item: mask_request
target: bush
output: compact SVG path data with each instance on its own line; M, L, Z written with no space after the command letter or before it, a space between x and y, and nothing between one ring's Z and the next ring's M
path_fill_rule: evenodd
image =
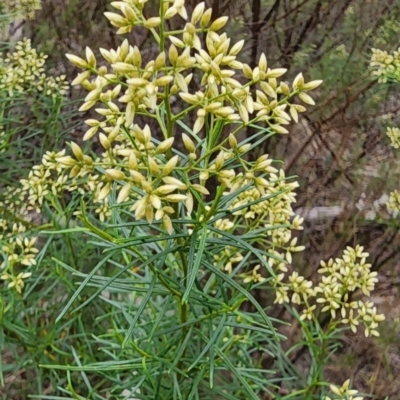
M45 220L33 230L42 239L39 244L10 220L4 219L2 278L8 287L2 319L6 332L18 332L14 344L16 359L21 346L30 353L38 378L39 398L114 399L130 398L159 399L241 398L318 399L330 393L322 370L337 347L340 331L363 325L366 336L378 336L377 324L384 319L371 301L354 300L351 295L359 289L368 297L377 280L362 247L346 248L342 257L321 263L319 282L308 281L293 268L292 254L303 251L292 231L301 230L303 219L293 214L297 181L286 177L278 162L265 154L255 158L253 151L276 134L288 134L287 125L306 109L302 106L315 104L309 93L323 83L319 80L306 83L302 74L298 74L290 86L281 79L286 69L270 69L263 53L254 69L237 58L245 41L232 44L226 33L219 33L228 20L223 16L211 22L211 10L199 3L182 29L167 30L170 18L189 18L183 0L160 2L159 16L147 17L144 1L128 0L111 4L121 13L106 12L106 16L122 35L137 27L148 29L159 50L152 60L126 40L115 50L99 49L105 61L100 63L88 47L85 59L68 53L69 61L82 70L71 84L83 86L88 92L80 111L95 109L96 116L85 121L89 128L82 138L92 147L70 141L68 150L48 151L17 189L5 191L3 205L16 211L17 217L31 223L32 214L45 212ZM293 349L284 350L281 318L272 317L272 303L283 306L297 318L303 338ZM288 357L301 346L306 346L312 359L308 371L298 370ZM342 387L329 386L336 399L359 399L347 380ZM253 294L265 291L270 306L262 307ZM32 351L34 336L41 329L44 340L36 351ZM61 302L57 318L48 309ZM46 328L38 328L46 318ZM329 318L326 328L321 318Z

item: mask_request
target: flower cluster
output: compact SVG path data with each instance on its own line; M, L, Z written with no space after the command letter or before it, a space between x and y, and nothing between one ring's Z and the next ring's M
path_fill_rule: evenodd
M325 399L324 400L362 400L365 398L361 396L357 396L355 397L353 396L358 394L358 390L351 389L349 388L350 384L350 379L349 379L345 381L341 387L339 387L335 385L330 385L331 392L336 396L332 399L332 398L327 396L323 398Z
M108 220L113 206L125 207L136 220L146 219L149 224L160 221L167 232L173 233L172 217L182 212L182 205L190 219L196 214L199 221L213 217L219 212L219 207L194 208L199 200L210 194L207 186L211 179L216 179L231 199L227 205L234 218L216 218L214 225L217 229L235 232L240 219L248 229L259 226L268 229L268 236L274 247L284 248L290 260L290 228L301 229L301 219L297 218L290 224L293 214L291 203L295 201L296 182L288 183L283 171L273 168L269 156L262 156L254 163L248 163L244 157L251 148L251 143L239 144L236 138L241 129L251 123L264 122L273 132L288 133L283 126L298 119L298 114L305 111L305 106L292 102L295 97L305 104L314 104L313 99L306 93L320 85L321 81L305 83L301 73L292 82L292 90L285 82L277 80L287 70L268 68L265 54L261 55L258 66L252 68L236 59L245 42L241 41L232 46L226 34L216 33L227 23L227 17L222 17L211 23L211 12L202 2L195 8L190 19L180 33L169 34L160 28L161 17L145 18L143 13L144 1L125 1L112 4L125 16L113 13L105 14L111 23L118 26L120 33L128 32L134 25L142 25L152 32L160 44L160 33L171 42L168 51L161 49L157 57L144 65L141 52L126 40L115 50L101 49L102 56L111 67L97 67L97 61L91 49L86 49L86 60L67 54L73 64L84 70L78 75L72 84L80 84L89 92L80 111L85 111L100 103L101 107L94 109L101 118L87 120L88 129L83 138L87 142L97 135L104 152L98 156L85 154L76 143L70 143L71 156L65 150L45 153L41 164L33 167L27 179L22 179L20 191L4 193L3 206L23 216L32 211L39 213L45 201L51 202L51 197L64 197L66 192L75 192L90 199L89 203L101 222ZM1 85L10 92L34 89L48 91L62 87L62 77L56 81L47 79L44 73L45 56L32 49L28 40L17 44L16 51L2 61ZM215 263L229 272L243 257L233 245L215 258ZM207 122L212 121L211 129L218 135L222 132L221 126L233 127L227 140L215 135L213 148L200 138ZM188 18L183 0L164 3L164 20L177 15ZM174 124L189 114L196 114L192 131L176 135ZM134 123L136 116L146 117L157 122L164 138L154 137L151 126ZM169 96L177 93L182 101L180 112L174 115L169 105ZM258 265L244 278L245 282L262 280ZM200 74L199 91L193 94L189 92L190 82ZM198 35L202 32L206 33L205 49ZM236 71L241 71L243 76L235 79ZM161 116L167 112L169 123ZM177 150L183 146L187 154Z
M373 48L370 63L370 65L373 69L372 75L378 76L378 82L383 83L387 82L390 79L398 80L400 77L399 73L400 61L400 48L391 54L386 51L381 50Z
M383 83L387 82L389 79L396 82L400 82L400 47L398 50L393 52L393 54L389 54L385 51L376 49L372 49L373 54L372 56L370 65L374 68L373 74L379 76L378 82ZM386 204L389 212L397 214L400 210L400 194L396 189L394 192L390 193L388 202ZM396 149L400 149L400 129L396 127L386 127L386 134L389 138L391 142L391 146Z
M327 262L321 260L321 267L318 271L321 276L321 280L316 286L294 271L287 279L285 273L288 269L280 254L280 261L270 258L269 263L273 265L277 273L277 277L272 280L276 291L276 298L275 302L280 303L286 302L305 306L300 319L312 319L318 304L322 306L321 312L330 312L332 319L339 317L340 322L349 326L354 333L358 325L363 323L365 336L379 336L377 329L378 323L384 320L384 315L378 314L376 308L371 301L351 301L350 297L356 290L360 290L365 296L369 296L377 281L377 272L371 270L371 265L366 262L368 255L360 245L355 248L347 247L341 258L331 259Z
M400 211L400 192L397 190L394 191L389 194L389 199L387 203L387 207L389 211L395 213L399 213Z
M5 152L6 148L8 142L6 137L6 133L3 126L0 126L0 154L4 152Z
M4 4L5 10L8 13L15 14L25 19L34 19L36 11L40 11L42 7L41 4L41 0L5 0Z
M36 237L32 237L28 230L30 223L26 203L27 193L21 188L9 187L2 189L0 201L0 213L2 216L0 219L0 238L1 248L0 279L9 281L8 287L13 288L20 294L24 286L24 280L32 274L26 270L37 264L35 258L39 250L35 247Z
M387 127L386 134L386 135L390 138L392 147L397 149L400 148L400 129L396 127Z
M286 133L284 126L292 119L297 120L299 112L305 111L305 107L288 101L296 96L305 104L315 104L306 92L318 86L320 81L305 83L301 73L294 79L292 92L286 83L276 81L286 70L268 68L266 57L262 55L258 66L253 69L235 59L243 45L243 40L230 48L230 40L225 33L216 33L227 23L227 17L222 17L211 23L211 10L206 10L202 2L194 10L190 20L179 35L167 34L171 43L168 52L162 50L156 58L143 65L141 51L126 40L115 50L100 49L104 59L110 64L111 72L106 66L99 67L93 52L86 48L86 60L73 55L67 55L71 62L83 70L72 84L80 84L89 91L80 110L85 111L99 103L103 106L94 110L104 119L92 119L85 121L89 127L82 140L91 140L97 133L105 153L95 158L84 154L77 144L71 143L72 157L59 153L53 161L34 168L28 180L22 183L29 194L30 206L38 209L46 193L59 194L64 190L79 190L91 196L102 221L110 215L109 194L116 192L117 205L125 202L138 220L144 218L150 223L161 220L166 230L172 232L171 215L183 204L190 215L193 210L194 199L208 195L207 181L216 177L231 193L240 192L245 184L256 185L256 191L267 198L273 193L295 187L286 183L284 177L274 175L277 170L269 165L273 160L262 159L253 167L245 167L246 174L231 167L236 162L243 163L243 155L250 150L250 145L238 146L235 135L249 123L264 122L276 132ZM151 30L158 42L161 38L155 31L161 21L159 17L145 18L142 11L145 2L125 1L112 4L124 14L106 13L107 18L124 34L137 25L142 25ZM222 122L226 125L237 124L227 141L220 143L217 155L212 148L206 153L204 148L195 144L208 118L212 118L216 124ZM267 219L269 224L278 224L292 215L283 202L291 203L290 193L285 193L280 206L277 199L250 206L251 218L263 214L266 223L266 215L276 213L275 217ZM191 134L181 134L180 139L189 154L183 157L172 145L177 141L171 125L167 125L160 115L160 108L166 108L172 123L190 113L197 113ZM164 16L167 20L178 14L186 19L187 15L183 0L172 3L164 2ZM150 125L140 126L134 122L136 115L150 117L158 122L164 137L161 141L154 137ZM168 106L167 97L177 92L182 100L183 110L174 116ZM202 73L200 88L194 95L188 92L189 85L194 77L193 69ZM234 79L235 70L242 70L247 83ZM206 49L202 48L198 32L206 32ZM259 86L254 99L250 90L251 86ZM58 173L54 180L50 178L49 168ZM238 208L238 203L230 205L231 209ZM265 174L270 175L269 183Z
M372 74L379 76L379 82L384 83L388 81L388 79L398 82L400 81L399 67L400 65L400 48L391 55L386 52L376 49L372 49L373 53L371 60L371 66L376 69ZM388 202L386 203L388 211L397 215L400 211L400 194L396 189L394 192L390 193ZM391 146L396 149L400 149L400 129L396 127L386 127L386 134L389 138L391 142Z
M61 76L56 78L47 76L44 67L47 56L42 53L39 54L36 50L32 48L30 39L25 39L17 43L13 52L6 55L0 56L0 90L6 90L9 96L13 97L16 92L43 92L49 96L63 96L66 92L68 88L68 84L65 80L65 76Z
M103 149L101 155L86 154L78 144L70 142L71 155L65 151L45 153L41 165L34 166L28 178L22 181L22 189L27 198L25 209L39 211L47 198L64 196L64 192L76 192L90 200L86 203L98 215L99 223L109 220L113 208L123 208L126 215L138 220L146 219L148 224L161 224L170 235L176 229L173 220L183 216L201 224L213 218L216 237L220 237L224 231L234 235L240 231L262 230L263 234L254 239L266 246L274 257L267 261L277 270L273 280L277 302L291 302L307 306L302 317L311 319L316 305L310 305L309 300L313 298L335 317L337 312L353 328L361 319L366 327L366 334L377 334L375 322L381 320L371 303L348 304L348 294L360 287L365 292L372 290L376 278L360 249L346 251L343 258L327 264L322 283L316 287L295 272L285 280L286 265L292 263L292 253L304 250L292 236L292 230L302 229L302 219L295 216L291 206L295 199L294 191L298 184L287 180L283 171L275 168L267 154L250 163L245 155L252 150L252 142L238 143L238 133L249 124L265 124L264 132L287 133L285 125L298 120L298 113L305 112L305 106L293 102L296 98L305 104L315 104L307 92L316 88L322 81L305 82L302 74L297 75L291 86L279 79L287 70L269 68L264 53L254 69L236 58L244 44L242 40L232 46L227 35L217 33L227 22L226 16L211 22L211 10L202 3L197 5L182 31L166 32L161 21L177 16L189 18L183 0L164 3L161 17L145 18L143 13L144 1L135 0L111 3L123 14L106 13L107 18L119 28L119 33L129 32L136 24L149 28L160 46L160 51L154 60L143 62L141 51L126 40L115 50L100 50L108 66L99 66L93 51L87 48L85 59L72 55L66 55L74 65L83 70L73 81L74 85L80 84L89 92L80 110L85 111L94 107L98 117L84 121L89 127L83 137L83 141L92 141L96 135ZM243 259L242 251L233 244L214 256L215 265L231 274ZM259 264L251 272L237 274L247 283L263 281ZM193 126L180 133L177 122L192 115ZM169 97L176 93L181 100L179 112L171 110ZM205 200L214 181L219 183L214 200L208 205ZM186 221L184 229L191 235L195 225ZM197 92L191 93L189 89L196 78ZM150 120L149 124L137 122L137 117ZM199 33L205 33L205 48L200 38ZM168 50L163 49L166 38L170 43ZM153 124L159 125L155 134ZM224 128L229 135L221 135ZM236 77L238 71L243 73L241 77Z
M0 236L2 252L0 258L0 278L9 282L8 287L13 288L20 293L24 286L24 280L30 276L29 268L36 263L35 259L38 249L34 246L36 238L30 236L26 228L30 223L29 212L34 209L39 210L39 206L34 207L33 197L41 204L42 199L48 192L49 187L55 192L54 183L50 181L44 182L46 178L44 167L34 168L31 175L32 180L38 181L42 172L44 188L39 187L35 198L35 193L26 188L23 181L20 187L13 187L1 188L0 207L2 217L0 221ZM28 94L42 92L47 96L59 96L64 94L68 86L63 76L55 78L47 76L44 68L46 56L38 53L31 46L30 40L25 39L16 45L14 51L0 58L0 91L6 92L8 100L18 93ZM12 133L8 132L5 127L0 126L0 153L7 151ZM19 2L20 6L32 4L29 2Z
M36 238L29 238L26 233L26 225L22 223L13 223L10 227L10 223L7 219L1 218L0 221L0 234L1 250L0 279L9 281L8 286L10 288L14 288L20 294L24 286L24 279L28 278L31 274L30 272L26 272L26 268L36 264L35 257L38 251L35 245ZM0 204L0 208L2 208L3 204Z

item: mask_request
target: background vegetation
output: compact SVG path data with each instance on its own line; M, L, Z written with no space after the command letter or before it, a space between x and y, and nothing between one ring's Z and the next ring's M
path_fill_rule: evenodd
M299 242L307 249L293 258L295 267L311 281L315 277L320 261L339 256L345 247L361 243L370 254L373 271L379 271L380 282L373 298L387 318L379 340L346 333L340 340L341 345L325 369L327 380L340 385L349 377L359 391L383 400L387 395L391 399L400 398L400 360L398 352L399 330L398 255L400 246L398 221L386 210L385 196L399 185L398 159L384 133L386 125L398 123L397 87L393 83L378 84L369 68L372 47L392 51L399 46L400 2L396 0L316 0L230 1L215 0L206 2L213 10L213 19L228 14L231 19L226 29L234 42L244 38L246 43L241 57L254 68L261 53L267 53L269 66L288 68L287 79L292 80L301 70L308 80L323 79L325 84L317 90L316 105L301 116L299 123L291 127L289 136L275 136L259 149L259 154L270 153L276 159L283 159L286 174L299 176L298 198L295 209L305 220L305 228L299 236ZM30 280L28 290L21 296L10 294L4 283L1 302L11 310L1 327L0 338L3 353L0 379L3 387L0 391L4 399L25 399L29 394L65 398L80 398L80 393L101 388L105 380L114 378L100 372L94 382L82 372L69 372L66 379L64 371L39 369L39 365L89 364L98 358L99 342L111 340L107 335L111 319L116 326L121 323L118 314L109 319L114 306L105 302L92 302L49 329L49 324L57 318L66 302L75 292L74 280L86 276L102 259L100 248L97 252L79 234L64 236L41 236L40 270ZM1 97L2 123L8 133L1 143L12 142L1 155L1 189L26 176L32 165L39 163L45 151L63 148L66 141L72 140L80 144L86 128L82 121L93 116L91 112L77 113L83 95L82 88L69 88L64 97L48 95L44 92L32 92L27 104L16 95L11 101L8 93ZM65 75L70 82L78 71L65 57L65 53L83 55L86 45L92 49L117 47L123 41L102 14L111 8L108 1L43 0L34 20L21 16L2 37L4 51L23 36L31 39L33 48L48 55L45 68L49 76ZM290 338L285 344L288 350L299 341L299 325L282 306L271 308L271 315L291 322L291 326L282 327L281 332ZM36 222L39 226L48 223L64 229L71 216L60 210L45 210ZM154 52L147 30L126 35L132 45L137 45L149 58ZM290 352L290 363L306 371L312 362L305 346ZM266 293L258 292L254 294L262 305L272 301ZM75 299L77 307L93 293L94 289ZM187 8L191 10L198 2L187 0ZM12 208L2 203L4 213L12 212ZM82 276L73 275L73 271L80 271ZM111 354L104 352L105 361ZM51 255L60 261L55 263Z

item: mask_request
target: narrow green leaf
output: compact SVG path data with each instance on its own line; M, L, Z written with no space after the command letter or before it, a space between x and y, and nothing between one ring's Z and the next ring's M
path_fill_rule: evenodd
M101 293L113 282L121 275L125 272L132 267L132 265L138 260L136 260L126 266L122 269L115 275L107 281L94 293L84 302L80 304L77 308L75 308L73 312L76 312L83 308L88 304ZM166 254L173 252L181 248L181 246L176 246L173 248L168 248L164 251L151 257L141 264L139 268L143 269L147 266ZM159 272L160 276L162 274Z
M193 326L191 326L186 334L184 341L180 344L178 350L176 354L173 363L172 361L172 366L175 367L181 359L186 350L189 340L192 338Z
M182 298L182 303L187 303L190 293L197 277L197 274L203 257L203 253L205 249L205 245L207 238L207 226L203 224L199 246L195 256L195 250L196 246L197 236L196 229L193 233L191 239L191 243L189 252L188 267L188 277L187 286L184 294Z
M153 291L156 279L154 275L149 288L146 295L140 305L140 306L136 312L132 322L127 332L126 333L124 340L122 344L122 348L126 348L125 347L132 334L134 329L148 302L153 294Z
M249 394L251 399L255 400L259 400L259 398L256 394L252 389L248 383L234 366L231 362L229 358L221 351L217 348L215 348L216 353L219 355L229 369L237 378L242 384L244 389L246 389L247 393Z
M220 335L224 327L227 318L226 314L223 314L219 323L217 327L210 338L207 344L204 348L199 355L188 368L187 370L189 371L195 367L198 363L204 356L211 347L216 342ZM211 320L210 324L212 328ZM211 365L210 368L211 370ZM210 384L211 386L211 381Z
M255 307L259 311L260 315L270 328L273 334L274 338L278 340L278 337L274 328L269 318L265 313L263 309L253 296L235 281L224 273L205 261L204 260L204 265L212 272L227 282L228 284L236 289L246 297Z

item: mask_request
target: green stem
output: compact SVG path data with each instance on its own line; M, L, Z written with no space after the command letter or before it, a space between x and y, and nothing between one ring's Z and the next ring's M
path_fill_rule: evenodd
M220 200L222 196L225 189L225 185L222 184L218 186L217 192L214 200L210 209L206 215L204 219L205 223L207 221L214 215L217 208Z

